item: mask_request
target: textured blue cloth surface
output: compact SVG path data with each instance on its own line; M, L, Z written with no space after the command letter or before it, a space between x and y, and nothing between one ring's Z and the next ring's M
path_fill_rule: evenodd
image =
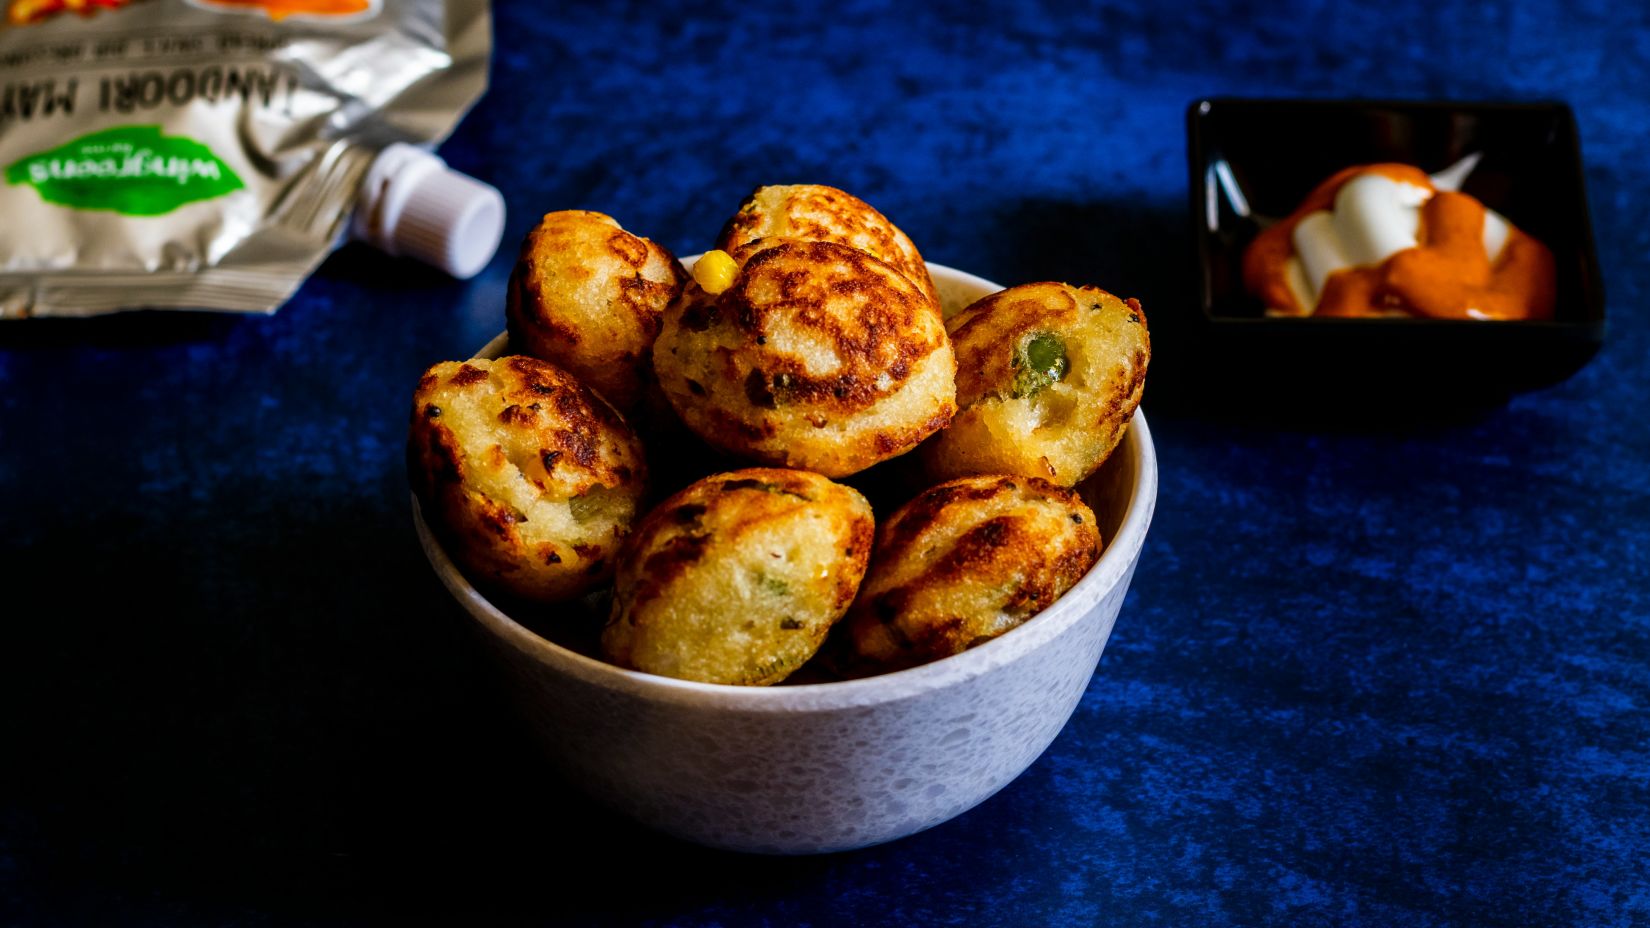
M476 281L461 284L352 246L332 258L274 318L161 314L0 329L0 781L0 922L9 924L274 925L391 922L742 925L1650 925L1650 323L1645 314L1650 111L1650 8L1606 2L1303 3L895 8L868 4L500 5L492 90L443 150L455 165L499 186L511 209L506 249ZM1380 428L1153 413L1163 476L1157 514L1132 590L1096 677L1065 732L1018 782L960 819L893 845L815 859L757 859L688 847L610 817L560 785L534 755L413 540L401 459L408 396L425 365L467 355L499 331L512 245L545 210L595 208L685 254L705 249L728 213L756 183L825 182L858 193L907 229L928 258L1008 284L1050 278L1097 283L1164 315L1194 298L1182 118L1187 102L1204 94L1566 99L1577 112L1610 309L1606 347L1573 379L1475 415Z

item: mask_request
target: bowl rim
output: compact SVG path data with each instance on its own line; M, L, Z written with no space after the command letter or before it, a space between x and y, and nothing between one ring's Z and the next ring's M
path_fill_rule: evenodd
M1069 630L1130 575L1141 551L1155 508L1158 480L1155 450L1143 411L1137 408L1118 450L1134 458L1135 476L1124 514L1115 534L1090 570L1052 605L1009 632L963 653L907 669L853 680L771 687L751 687L683 680L623 668L586 656L538 635L493 604L463 576L425 522L417 496L412 496L413 519L422 549L439 579L461 606L489 632L547 668L602 688L662 702L724 708L754 713L778 713L863 707L908 699L969 680L1016 661ZM939 264L927 264L935 280L995 292L1004 288L992 282ZM491 340L474 358L497 357L505 350L509 340L506 332Z

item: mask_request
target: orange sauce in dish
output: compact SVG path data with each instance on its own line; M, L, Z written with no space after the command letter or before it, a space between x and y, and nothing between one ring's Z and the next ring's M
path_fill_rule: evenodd
M1486 208L1470 195L1436 189L1428 175L1409 165L1385 163L1345 168L1317 186L1291 215L1261 233L1245 252L1243 272L1246 287L1269 306L1296 315L1364 317L1406 314L1427 318L1509 320L1551 318L1556 300L1556 271L1552 253L1542 243L1511 225L1504 245L1492 262L1483 243ZM1349 267L1333 271L1325 280L1316 307L1301 307L1287 282L1286 267L1293 254L1293 232L1308 214L1333 208L1337 192L1353 178L1371 173L1433 192L1421 207L1416 246L1398 251L1377 265Z

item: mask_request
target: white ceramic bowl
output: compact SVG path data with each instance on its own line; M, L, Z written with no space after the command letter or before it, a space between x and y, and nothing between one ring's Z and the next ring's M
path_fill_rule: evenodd
M1158 481L1154 449L1144 415L1137 412L1125 438L1106 465L1080 487L1096 514L1106 547L1093 569L1048 609L1002 637L953 657L905 671L845 682L775 687L740 687L684 681L621 669L546 640L502 612L460 574L414 507L416 527L425 552L443 583L478 623L508 674L518 701L557 767L590 794L644 824L696 843L754 853L810 853L842 850L894 840L949 820L988 798L1025 770L1055 738L1075 708L1099 660L1134 572L1154 509ZM929 265L949 314L1001 287L939 265ZM496 357L506 349L503 335L477 356Z

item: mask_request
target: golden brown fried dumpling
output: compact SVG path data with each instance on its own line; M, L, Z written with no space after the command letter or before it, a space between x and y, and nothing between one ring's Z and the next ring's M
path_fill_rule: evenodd
M573 373L626 413L636 408L650 374L650 353L664 309L679 296L688 276L670 252L656 243L627 232L612 218L597 212L573 210L548 213L525 238L507 293L507 320L515 350L556 364Z
M705 477L665 501L643 520L621 554L611 617L602 635L603 656L618 665L676 678L727 684L765 685L780 681L814 655L831 626L847 611L864 574L873 534L871 507L859 493L811 472L774 469L748 469Z
M943 479L964 475L1004 473L1040 477L1069 488L1093 473L1119 443L1140 399L1151 351L1145 316L1137 300L1122 300L1098 288L1036 282L1009 289L976 302L947 321L957 359L958 413L948 428L922 448L923 461L932 478Z
M929 489L890 516L880 528L870 572L846 621L846 630L857 659L867 667L892 671L955 654L1008 632L1053 603L1087 572L1099 555L1101 542L1093 514L1076 493L1038 479L1013 476L981 476L958 479Z
M472 581L536 601L555 601L578 596L608 581L619 543L630 532L644 488L643 450L633 433L610 407L565 371L532 357L510 356L493 361L443 362L426 371L415 393L408 447L409 475L428 521Z
M659 382L669 402L689 428L714 447L767 464L813 470L829 476L844 476L909 450L948 422L955 409L955 365L938 307L900 272L860 250L828 242L787 242L755 254L736 270L726 291L712 295L693 282L667 313L653 356Z
M820 185L776 185L756 188L725 226L716 246L742 260L749 257L752 250L767 246L761 239L824 241L855 247L885 262L917 284L935 305L939 305L938 294L922 257L908 236L869 204L837 188Z

